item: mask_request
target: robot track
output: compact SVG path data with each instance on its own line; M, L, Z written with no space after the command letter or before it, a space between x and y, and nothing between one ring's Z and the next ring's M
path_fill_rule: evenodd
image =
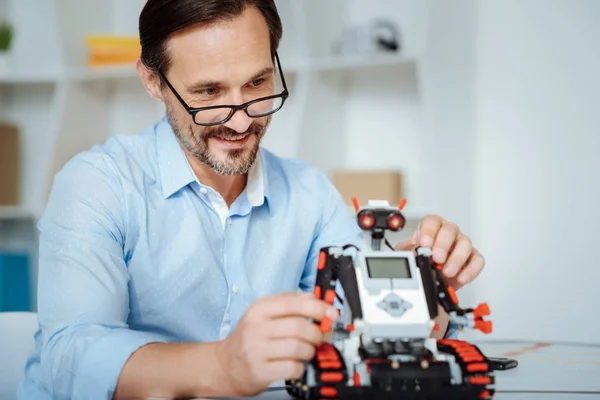
M491 400L494 395L495 378L491 368L485 357L477 347L467 342L456 340L439 340L438 349L442 353L454 356L456 361L452 368L460 368L461 376L460 382L453 381L450 362L428 360L425 365L422 360L398 363L386 358L365 360L370 380L370 385L361 385L359 374L354 374L350 377L338 350L330 344L326 343L318 349L316 355L307 367L311 371L316 381L308 385L306 372L302 380L287 382L287 391L293 398L309 400L316 399L351 399L442 400L464 399Z

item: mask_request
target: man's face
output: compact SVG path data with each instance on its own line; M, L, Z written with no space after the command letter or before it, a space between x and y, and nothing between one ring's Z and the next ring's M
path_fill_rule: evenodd
M241 16L229 21L222 21L210 26L188 28L173 35L168 44L171 66L166 76L182 98L192 109L217 105L238 105L257 98L275 94L276 79L271 54L268 26L259 11L249 7ZM262 138L270 121L270 117L250 118L243 110L236 112L230 120L224 124L208 127L196 125L190 115L166 85L163 90L168 117L175 134L188 153L220 174L229 175L245 174L253 164ZM210 120L216 112L203 117L201 113L196 118Z

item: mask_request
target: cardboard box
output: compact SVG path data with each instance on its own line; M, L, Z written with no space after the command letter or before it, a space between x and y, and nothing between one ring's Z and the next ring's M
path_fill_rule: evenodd
M8 205L13 206L19 204L20 153L20 147L19 132L17 127L0 122L0 205Z
M352 197L356 197L360 205L364 205L370 200L387 200L393 206L399 204L403 196L402 174L397 171L335 171L332 176L332 181L334 185L342 195L347 204L352 205Z

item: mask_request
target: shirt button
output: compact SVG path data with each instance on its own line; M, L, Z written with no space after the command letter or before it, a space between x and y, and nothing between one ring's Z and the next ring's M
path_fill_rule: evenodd
M208 192L206 188L203 187L200 189L200 193L204 194L208 194L206 193Z
M239 287L238 289L237 285L233 284L232 286L232 290L234 294L237 294L239 291Z
M230 225L232 224L232 220L231 218L227 218L226 223L228 224L226 225Z

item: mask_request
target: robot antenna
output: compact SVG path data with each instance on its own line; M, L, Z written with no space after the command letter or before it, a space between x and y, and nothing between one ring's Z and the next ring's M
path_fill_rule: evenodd
M407 200L403 198L400 202L399 206L399 210L402 211L406 204Z
M358 212L360 207L359 208L359 204L358 201L356 197L352 197L352 201L355 209L355 212Z

